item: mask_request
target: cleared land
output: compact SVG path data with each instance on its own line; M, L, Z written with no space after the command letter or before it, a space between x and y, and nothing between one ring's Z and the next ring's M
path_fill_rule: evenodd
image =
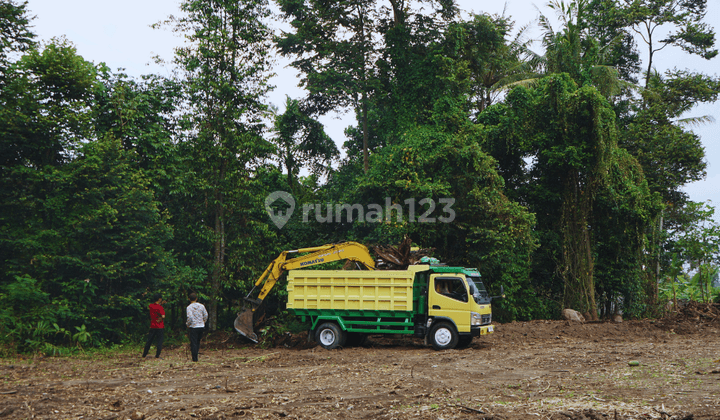
M242 343L239 338L216 335L202 347L199 363L191 363L185 347L164 350L164 360L141 359L139 355L123 353L100 357L0 359L0 419L220 419L224 418L385 419L720 419L720 321L712 311L696 311L658 321L572 324L565 321L540 321L497 324L496 334L476 339L468 349L437 352L413 339L373 337L362 347L329 351L309 345L303 336L290 337L275 348L263 349ZM638 361L640 366L629 366L630 361Z

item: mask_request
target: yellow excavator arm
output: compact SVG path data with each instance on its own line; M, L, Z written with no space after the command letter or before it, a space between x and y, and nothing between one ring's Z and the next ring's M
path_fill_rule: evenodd
M368 250L364 245L354 242L345 242L345 243L326 245L287 251L283 251L276 259L271 262L267 268L256 281L254 286L245 299L245 305L235 321L234 326L239 333L257 343L257 337L253 330L254 324L254 313L284 273L293 269L302 268L343 260L347 260L355 262L359 269L375 270L375 263ZM258 297L253 299L251 297L257 287L261 287ZM308 254L289 259L287 258L292 255L310 253Z

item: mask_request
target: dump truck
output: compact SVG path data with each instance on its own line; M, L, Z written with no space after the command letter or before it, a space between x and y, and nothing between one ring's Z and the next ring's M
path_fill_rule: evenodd
M485 288L478 270L473 268L452 267L441 264L435 259L424 259L424 263L409 266L406 270L376 270L367 248L358 243L346 243L333 246L324 246L310 255L289 260L281 256L279 263L274 261L264 275L274 282L285 269L292 267L287 277L288 311L300 317L303 322L309 322L311 336L322 347L329 350L344 346L361 344L368 335L385 334L400 334L421 338L437 350L467 346L474 337L493 333L491 305L492 299ZM300 268L327 262L312 254L331 256L351 255L362 270L309 270ZM237 316L236 330L248 338L254 339L252 313L263 299L247 299L253 305ZM259 286L265 281L262 276L255 285ZM263 288L262 298L270 289ZM352 252L336 251L352 249Z

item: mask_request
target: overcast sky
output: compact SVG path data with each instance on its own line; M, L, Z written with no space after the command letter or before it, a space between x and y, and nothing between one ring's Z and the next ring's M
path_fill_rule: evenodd
M168 30L153 30L148 25L167 19L169 15L178 15L180 2L176 0L126 0L122 1L90 0L28 0L28 8L36 18L33 22L35 32L41 40L64 36L76 46L79 54L89 61L96 63L105 62L113 71L122 68L131 76L153 73L169 75L169 68L154 63L153 56L159 56L168 61L172 60L173 48L182 43L182 38ZM702 137L708 163L707 176L705 180L688 185L685 189L694 201L711 200L716 206L720 205L720 145L718 141L720 128L720 102L711 105L699 106L692 110L691 116L709 115L717 121L692 129ZM495 0L459 0L460 8L478 13L502 14L505 8L505 16L512 16L519 26L535 21L540 11L549 17L555 14L546 7L547 1L519 0L509 0L505 3ZM717 75L720 64L720 57L709 61L687 54L676 48L667 48L659 53L655 61L659 71L675 67ZM298 87L294 72L280 67L275 70L280 75L273 83L278 87L270 96L271 102L281 107L284 103L286 94L295 99L304 94ZM329 134L340 146L344 141L343 129L353 122L352 116L345 115L342 120L333 115L322 119ZM706 21L720 32L720 0L709 0ZM542 52L536 42L535 51ZM533 36L538 36L539 31L533 30Z

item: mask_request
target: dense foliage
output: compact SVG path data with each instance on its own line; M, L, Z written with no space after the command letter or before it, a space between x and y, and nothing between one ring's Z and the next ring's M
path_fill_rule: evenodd
M3 352L38 351L50 354L135 339L146 330L149 296L160 291L168 302L167 329L181 330L186 294L197 291L210 310L209 329L228 329L256 278L280 251L349 240L372 244L398 244L406 235L447 263L479 268L493 295L503 286L508 298L494 303L496 320L507 321L559 316L561 308L572 307L595 319L621 312L628 316L656 316L670 299L715 300L720 234L710 206L689 201L681 187L704 177L706 164L700 138L681 122L698 102L714 102L720 93L720 79L689 70L655 71L651 60L665 44L710 60L717 54L713 29L703 22L707 1L646 0L628 1L599 0L551 1L547 6L559 15L560 29L541 16L544 54L531 52L510 17L478 14L463 20L454 1L390 0L388 8L378 1L276 0L280 16L289 24L287 32L272 33L272 5L265 0L184 0L182 17L167 22L188 41L176 51L174 76L133 78L85 60L65 38L36 43L25 2L0 1L0 343ZM287 99L282 110L268 103L274 53L286 56L300 74L307 97ZM343 156L317 119L337 109L354 112L359 125L347 127ZM642 29L665 24L672 28L666 40L643 38ZM266 203L265 197L278 190L291 193L296 203ZM265 209L271 204L273 211L293 212L284 225L275 224ZM267 304L282 307L285 293L280 282ZM648 63L640 63L638 39L650 50Z

